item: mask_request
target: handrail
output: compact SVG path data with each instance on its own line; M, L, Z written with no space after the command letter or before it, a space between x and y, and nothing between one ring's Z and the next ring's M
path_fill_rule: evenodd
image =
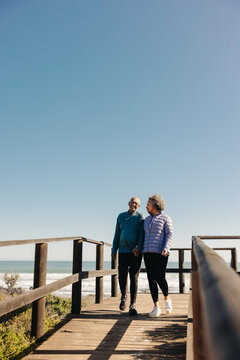
M117 269L112 269L110 270L83 271L81 273L77 273L63 278L46 285L40 287L32 290L25 294L19 295L9 300L4 301L0 302L0 317L19 308L29 304L47 295L64 287L75 283L79 281L79 279L85 279L95 277L100 277L108 275L113 275L117 274Z
M193 314L194 359L209 360L235 360L240 358L240 309L239 305L240 297L240 278L225 262L216 252L205 244L201 239L206 237L193 236L192 241L192 280ZM235 239L240 237L231 237Z
M92 243L97 245L98 243L99 245L103 244L103 245L111 247L113 245L111 244L106 242L93 240L91 239L80 236L72 236L70 237L63 237L49 238L37 239L17 240L0 241L0 247L14 246L31 244L44 243L57 242L66 241L81 240L84 242Z
M195 236L201 239L208 240L206 239L213 240L224 240L228 239L231 240L240 239L240 236L226 235L198 235L199 236Z

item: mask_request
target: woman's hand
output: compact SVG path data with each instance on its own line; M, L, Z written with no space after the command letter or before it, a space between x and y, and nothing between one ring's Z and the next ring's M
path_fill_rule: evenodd
M161 253L162 256L167 257L169 254L170 253L166 250L163 250Z

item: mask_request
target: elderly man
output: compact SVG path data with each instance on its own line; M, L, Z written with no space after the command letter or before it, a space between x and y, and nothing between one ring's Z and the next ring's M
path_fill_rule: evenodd
M117 219L115 233L112 248L112 257L115 259L117 251L119 252L118 259L118 276L121 295L120 310L125 310L126 306L127 292L127 275L130 274L130 298L129 315L137 315L136 304L137 289L139 272L140 272L142 256L141 252L143 244L143 215L136 211L140 206L140 199L137 197L132 197L129 202L129 210L120 214Z
M157 317L161 315L161 311L158 300L158 285L160 288L164 296L166 313L171 313L172 309L172 305L171 300L168 295L168 284L165 277L166 268L168 260L173 233L172 226L172 221L170 217L162 213L164 209L164 200L160 194L154 194L153 196L149 197L146 208L150 215L144 221L144 230L145 234L143 251L145 264L148 278L149 286L154 306L153 311L148 315L151 317Z

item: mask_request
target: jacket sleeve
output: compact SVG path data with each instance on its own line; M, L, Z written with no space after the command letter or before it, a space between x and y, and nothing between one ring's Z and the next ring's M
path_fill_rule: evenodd
M172 243L173 234L173 230L172 221L170 217L168 216L164 224L165 236L165 243L164 250L168 250L166 251L170 252L170 248Z
M138 250L141 251L142 251L143 247L144 237L144 219L145 218L141 217L140 222L139 231L138 246Z
M120 233L121 232L119 224L119 219L118 217L116 225L115 232L113 240L112 249L112 254L116 254L119 247Z

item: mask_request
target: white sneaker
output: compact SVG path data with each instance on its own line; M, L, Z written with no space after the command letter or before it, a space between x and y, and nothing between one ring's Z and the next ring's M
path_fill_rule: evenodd
M172 311L172 304L171 299L167 299L169 300L165 300L165 309L167 314L170 314Z
M161 309L158 307L154 307L152 311L153 312L150 312L148 316L151 317L159 317L161 314Z

